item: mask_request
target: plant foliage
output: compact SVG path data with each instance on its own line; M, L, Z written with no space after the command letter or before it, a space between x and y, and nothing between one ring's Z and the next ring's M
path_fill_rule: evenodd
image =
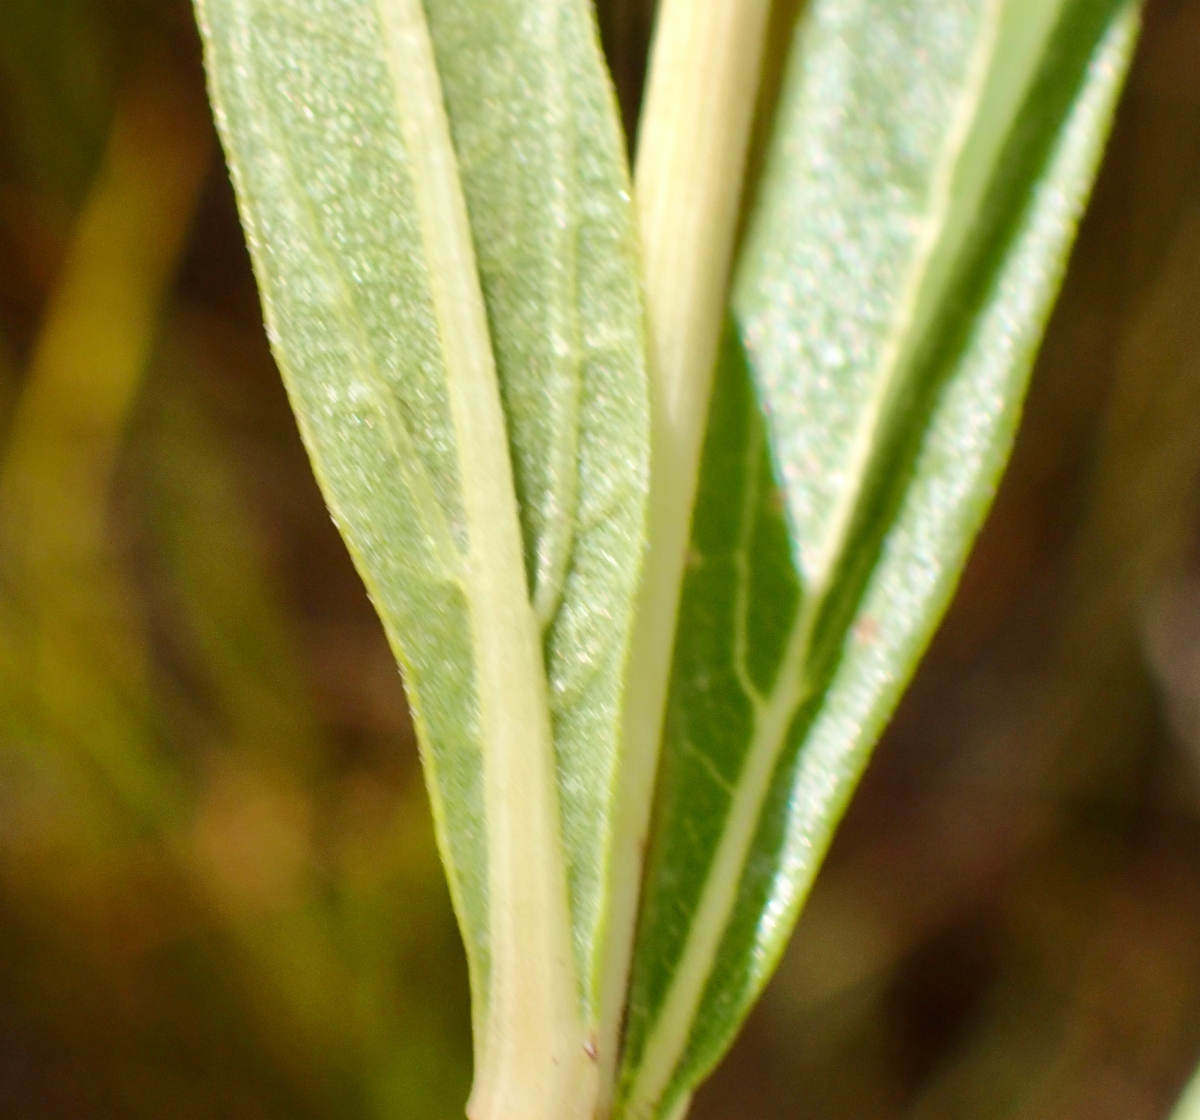
M751 183L740 181L770 5L665 3L634 190L588 4L577 0L198 0L214 100L277 354L316 472L404 669L473 982L477 1072L471 1112L479 1120L587 1120L598 1110L637 1120L677 1115L727 1045L778 957L858 775L948 600L1011 443L1030 366L1092 176L1137 27L1134 0L816 0L795 20L778 102L760 98L767 151ZM698 116L685 91L707 76L747 108ZM750 203L728 293L724 283L740 196ZM717 156L690 162L685 140L709 131ZM674 416L692 416L678 455L668 445ZM701 197L711 175L715 202L673 207L662 199ZM636 227L648 261L644 315Z

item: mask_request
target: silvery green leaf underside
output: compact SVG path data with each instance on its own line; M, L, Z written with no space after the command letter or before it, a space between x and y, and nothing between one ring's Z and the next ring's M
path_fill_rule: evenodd
M510 904L505 884L562 872L577 1016L584 1026L594 1017L596 947L603 920L622 673L641 554L648 451L642 317L623 143L589 8L583 0L291 0L198 0L212 91L261 290L272 342L323 491L405 670L456 907L470 960L478 1047L484 1045L501 950L515 959L525 914ZM516 772L492 757L491 725L520 709L525 697L530 721L552 730L552 749L528 762L552 787L503 791ZM524 829L522 813L557 829L548 846L527 835L528 867L503 829Z
M1138 4L1123 0L814 0L797 29L765 168L735 278L731 320L718 369L679 619L658 789L628 1009L617 1114L635 1120L675 1116L725 1049L777 960L855 783L951 594L1008 452L1036 350L1135 38Z

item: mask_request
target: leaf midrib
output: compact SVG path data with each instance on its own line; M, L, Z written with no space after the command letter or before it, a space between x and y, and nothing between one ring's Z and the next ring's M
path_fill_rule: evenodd
M899 398L899 386L909 369L912 329L923 302L925 283L942 242L945 219L953 207L952 192L964 147L971 133L991 72L1000 24L1007 0L987 0L963 90L951 128L947 130L937 167L930 182L922 230L893 323L881 351L874 386L853 437L846 483L829 516L829 526L818 552L803 565L809 593L822 600L834 582L881 432L885 429L890 406Z
M368 382L372 409L382 426L401 475L401 483L412 497L424 533L439 567L438 578L462 586L465 575L464 559L431 479L418 454L412 436L403 420L387 402L392 393L372 352L364 324L342 270L336 266L330 246L321 232L312 201L297 179L293 163L284 160L283 170L292 186L292 194L311 234L310 245L321 259L321 273L336 286L341 321L352 333L356 365ZM248 5L245 0L235 1L236 26L244 44L249 42L252 34ZM259 96L264 116L278 136L283 137L267 96ZM264 301L264 315L272 336L280 333L274 319L271 301ZM256 68L248 68L247 79L261 92L260 74ZM242 219L252 237L254 230L248 214ZM272 280L264 275L259 282L270 288ZM297 422L307 427L303 416L297 416Z
M723 935L736 903L738 885L778 760L785 747L792 721L811 691L809 667L811 641L825 601L840 568L846 545L882 434L888 429L890 406L901 396L900 385L909 367L907 338L921 303L926 278L940 246L944 216L952 207L952 193L963 150L970 136L990 77L1005 0L989 0L969 67L967 82L931 182L920 246L914 256L899 309L878 363L880 373L855 435L847 482L830 521L830 529L816 560L803 565L809 581L802 608L789 633L775 685L765 697L746 683L740 654L741 624L736 620L734 670L753 708L755 728L724 826L690 924L688 936L656 1018L627 1099L628 1114L635 1119L650 1115L668 1090L683 1054Z
M809 683L804 668L816 612L806 603L789 632L775 687L765 698L749 694L753 710L755 730L739 774L719 842L695 910L691 919L687 939L643 1054L637 1076L630 1091L628 1111L637 1120L650 1116L669 1085L684 1051L718 949L736 902L739 883L778 759L785 746L795 713L808 695Z
M572 1115L583 1055L559 816L554 752L540 627L530 600L506 425L470 226L433 49L420 0L375 0L399 118L409 157L431 293L439 331L460 468L468 552L465 585L476 652L475 673L484 756L488 852L490 972L485 1032L471 1112L481 1120L558 1120Z

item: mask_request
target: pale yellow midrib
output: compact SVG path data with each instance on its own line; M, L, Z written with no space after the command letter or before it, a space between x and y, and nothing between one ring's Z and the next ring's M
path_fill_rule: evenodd
M719 945L723 938L774 771L785 744L789 728L808 687L803 667L815 616L811 609L803 611L791 628L776 687L756 711L755 732L735 789L727 820L690 927L685 949L641 1060L639 1072L630 1091L626 1114L633 1120L650 1120L670 1083L687 1042Z
M679 599L718 344L726 310L729 275L769 6L768 0L663 0L658 15L635 177L635 200L641 241L648 330L648 365L651 382L651 474L648 521L650 536L630 649L622 727L623 757L609 895L609 923L601 970L599 1046L601 1098L597 1115L610 1111L618 1060L619 1029L624 1006Z
M649 1120L668 1087L681 1057L736 899L736 891L792 718L805 697L807 686L806 662L812 627L827 593L861 489L897 374L904 370L908 329L921 292L921 285L938 244L941 218L949 208L955 172L988 78L1004 1L989 0L965 82L966 96L962 99L931 182L925 227L915 253L904 297L880 360L881 375L861 419L847 487L835 515L821 563L808 571L812 580L803 609L790 633L776 685L764 703L757 704L755 732L713 862L690 926L688 939L642 1058L627 1104L630 1120Z
M426 20L420 0L376 0L421 222L431 294L436 313L458 450L468 543L465 585L471 614L484 756L489 899L490 969L485 1037L477 1045L477 1071L469 1111L474 1120L582 1120L590 1112L595 1078L579 1016L546 679L538 623L529 600L522 541L503 411L467 212Z
M952 205L952 190L961 152L970 133L990 71L1005 0L986 0L979 30L952 125L948 128L929 187L924 217L896 313L877 362L873 390L862 408L852 442L852 452L845 473L848 481L832 511L821 550L806 567L809 594L821 599L826 595L836 572L880 435L903 374L909 372L916 343L913 325L929 269L940 243L945 218Z

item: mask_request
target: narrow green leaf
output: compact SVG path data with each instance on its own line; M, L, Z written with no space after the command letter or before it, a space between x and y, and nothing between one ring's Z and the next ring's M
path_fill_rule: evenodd
M725 307L770 5L769 0L664 0L656 9L653 53L636 160L635 188L647 306L652 458L647 553L629 659L623 729L624 756L617 813L617 839L612 863L609 927L601 988L601 1013L597 1044L601 1076L600 1115L610 1115L620 1056L620 1043L671 664L671 655L714 370Z
M767 164L735 280L732 322L718 371L679 621L652 840L635 953L618 1113L639 1120L679 1114L696 1083L716 1063L776 962L859 773L952 592L1010 446L1030 368L1134 40L1138 5L1132 0L817 0L797 33Z
M533 603L545 640L578 956L589 1009L595 1001L598 933L604 922L606 860L617 751L617 723L630 614L643 549L649 425L642 316L624 145L587 5L570 0L513 0L481 6L468 0L443 0L427 6L472 223L508 422Z
M198 0L213 94L275 348L318 478L402 663L417 722L442 846L471 967L477 1044L474 1116L553 1120L589 1114L596 1085L589 1040L595 1025L599 938L603 933L623 673L644 532L648 421L636 257L623 141L585 0L288 0Z

